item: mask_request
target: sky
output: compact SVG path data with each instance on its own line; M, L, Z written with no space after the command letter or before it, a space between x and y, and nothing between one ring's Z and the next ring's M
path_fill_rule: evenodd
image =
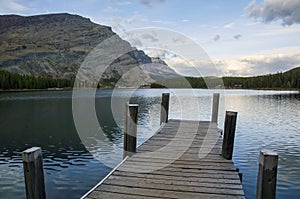
M248 0L176 0L61 0L0 0L0 14L8 14L31 15L50 13L71 13L90 18L95 23L111 26L113 31L121 35L125 32L149 27L166 29L175 34L180 34L196 43L207 55L216 70L210 70L206 67L199 67L203 62L202 58L190 60L175 53L167 50L163 51L153 51L141 48L151 55L163 57L168 64L179 72L188 75L197 75L189 68L197 66L203 75L232 76L247 76L274 73L291 69L300 65L300 0L262 0L258 1Z

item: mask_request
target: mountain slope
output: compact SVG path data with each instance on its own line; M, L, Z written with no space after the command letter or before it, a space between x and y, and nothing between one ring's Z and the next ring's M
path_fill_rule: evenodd
M6 15L0 16L0 70L4 70L21 74L31 75L44 77L63 78L71 79L75 77L78 69L88 54L100 43L113 36L117 37L117 42L121 42L123 46L132 50L128 53L123 55L113 62L109 68L105 72L103 78L115 81L131 68L144 64L148 66L143 68L144 72L140 74L145 81L152 81L160 78L164 79L177 76L175 72L164 64L157 65L152 59L143 52L131 47L129 43L121 39L112 31L110 27L99 25L92 22L88 19L77 15L66 14L54 14L31 16L27 17L15 15ZM156 76L152 72L155 67L156 73L162 75ZM123 85L130 84L129 82L123 79Z

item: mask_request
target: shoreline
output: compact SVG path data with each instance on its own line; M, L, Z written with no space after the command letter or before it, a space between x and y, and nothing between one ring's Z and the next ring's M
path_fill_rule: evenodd
M51 92L52 91L69 91L74 89L71 87L67 87L65 88L56 88L38 89L8 89L6 90L0 89L0 93L4 93L23 92L32 92L47 91ZM284 88L255 88L251 89L235 88L224 88L224 90L248 90L267 91L298 91L300 94L300 89L294 88L290 89ZM172 89L204 89L208 90L205 88L169 88ZM167 88L137 88L140 89L169 89ZM113 89L115 88L97 88L97 90L102 90ZM80 88L83 90L90 90L93 88ZM131 88L117 88L120 89L133 89ZM218 90L217 87L216 90Z

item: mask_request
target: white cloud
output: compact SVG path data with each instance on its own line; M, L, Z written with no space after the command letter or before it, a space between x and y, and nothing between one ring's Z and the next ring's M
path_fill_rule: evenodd
M221 71L217 71L215 65L212 60L211 61L208 57L204 57L201 59L187 59L179 55L173 53L169 51L162 49L155 49L152 48L144 50L149 56L154 57L158 57L167 63L169 67L170 67L178 73L184 76L212 76L210 75L218 76L222 76Z
M222 27L227 28L234 28L232 27L236 24L233 22L226 24Z
M27 11L30 9L24 5L23 6L20 2L19 4L16 0L0 0L0 5L1 5L0 9L0 13L3 14L13 13L18 12L22 13Z
M280 20L282 21L282 25L291 25L295 23L300 23L300 1L298 0L264 0L262 4L257 4L256 1L252 1L245 9L245 12L251 17L257 18L261 18L264 22L268 22Z
M168 65L180 74L184 75L185 76L203 76L201 77L208 76L222 76L221 71L217 70L214 63L209 59L196 59L186 60L179 56L174 56L172 57L164 60Z
M248 76L261 75L279 72L282 71L286 71L296 67L300 67L300 54L288 55L278 54L276 55L260 55L246 56L235 59L223 60L214 60L217 67L222 73L223 75L228 76Z
M144 23L148 21L148 19L144 18L140 15L136 13L135 14L129 17L92 17L94 22L101 24L111 26L114 31L119 32L123 32L129 29L135 28L135 25L143 22Z

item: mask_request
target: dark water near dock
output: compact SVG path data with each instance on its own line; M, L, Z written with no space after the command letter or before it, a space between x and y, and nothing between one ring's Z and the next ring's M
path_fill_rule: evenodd
M96 108L99 121L104 132L113 147L101 152L97 161L85 148L77 134L72 115L72 91L66 91L9 93L0 93L0 198L25 198L24 180L22 166L21 151L33 146L41 146L43 150L47 198L78 198L103 178L112 169L100 160L109 159L115 166L122 158L119 154L123 144L123 114L124 104L130 90L122 90L116 93L115 99L120 106L118 115L113 115L110 110L112 90L98 90L96 96ZM243 174L243 184L247 198L255 198L257 172L258 168L257 161L259 150L266 148L276 150L279 155L279 165L277 187L277 198L299 198L300 194L300 100L300 95L292 92L270 91L221 90L221 100L219 116L219 127L223 126L225 110L231 110L238 111L238 119L234 153L234 162ZM132 101L139 104L138 144L140 144L159 128L160 101L161 93L166 90L155 89L155 90L143 89L136 91ZM186 89L176 90L177 96L171 96L170 111L170 118L196 119L209 120L211 112L211 92L207 90L195 90L200 112L195 111L195 107L191 105L191 92ZM188 116L182 114L182 106L188 111Z

